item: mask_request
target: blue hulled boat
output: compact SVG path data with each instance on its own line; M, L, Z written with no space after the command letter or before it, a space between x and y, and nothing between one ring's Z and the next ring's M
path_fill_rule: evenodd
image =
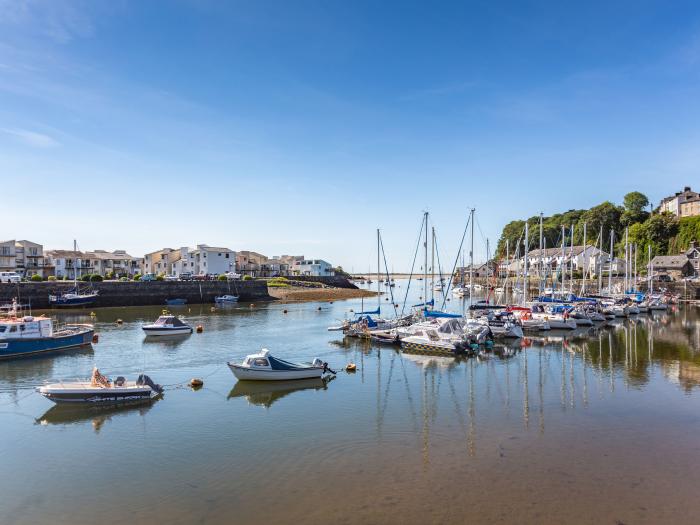
M31 316L11 316L0 320L0 359L5 359L29 356L34 356L38 354L63 351L74 348L91 344L94 333L94 326L86 324L82 324L63 327L55 330L52 319L42 316L37 317Z
M86 306L94 303L98 296L98 292L80 293L77 289L69 292L58 294L60 295L49 295L49 302L51 307L75 307Z

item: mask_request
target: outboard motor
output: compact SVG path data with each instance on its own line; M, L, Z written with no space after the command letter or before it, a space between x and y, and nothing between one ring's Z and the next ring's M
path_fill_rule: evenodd
M154 383L149 376L144 374L140 374L137 379L136 384L140 386L146 385L150 387L155 391L159 393L163 393L163 388L158 384Z

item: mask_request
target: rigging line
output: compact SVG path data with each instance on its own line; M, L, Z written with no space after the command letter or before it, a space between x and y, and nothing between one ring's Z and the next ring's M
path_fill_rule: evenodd
M379 239L381 250L384 261L386 274L387 278L387 282L389 286L390 295L393 308L396 316L398 317L398 313L393 293L393 289L387 263L385 249L384 251L383 241L380 233Z
M424 217L421 221L421 227L419 232L413 259L413 262L411 268L411 272L409 276L409 281L407 285L403 305L402 304L401 316L403 316L411 283L418 251L420 246L422 234L423 234L423 228L425 224L425 220ZM425 298L424 302L428 300Z
M459 261L459 257L462 250L463 244L466 237L469 226L471 219L471 212L465 226L465 227L457 253L454 264L451 271L450 276L448 283L447 290L451 288L455 272L456 267ZM443 293L443 301L440 310L443 310L446 302L447 293Z
M435 251L437 256L438 268L438 275L440 280L440 284L442 285L443 279L442 268L440 259L438 246L437 241L437 235L434 234ZM444 297L446 294L446 290L445 292L444 287L441 287L442 292Z

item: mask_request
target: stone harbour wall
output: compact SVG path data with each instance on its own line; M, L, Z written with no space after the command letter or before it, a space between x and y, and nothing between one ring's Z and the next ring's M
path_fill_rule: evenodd
M241 302L273 300L268 291L266 282L257 280L231 282L221 281L149 281L80 283L80 290L86 289L90 286L99 292L97 300L87 308L99 307L165 305L166 299L184 298L190 304L213 303L216 296L239 293ZM14 297L22 304L30 304L32 308L49 308L48 295L73 289L73 282L55 282L24 282L17 284L0 283L0 304L10 303Z

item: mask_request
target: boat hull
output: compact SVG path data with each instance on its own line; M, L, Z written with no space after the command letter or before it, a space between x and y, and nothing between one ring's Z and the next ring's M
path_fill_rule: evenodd
M0 340L0 359L10 359L35 356L41 354L56 353L83 346L91 345L94 333L94 328L90 327L85 327L76 333L61 335L55 335L49 338L32 338L8 340Z
M50 307L55 308L61 308L80 307L89 305L94 304L97 298L97 295L92 295L90 296L71 298L58 297L54 299L49 299Z
M147 386L135 388L134 387L124 388L115 387L113 388L74 389L66 388L55 388L54 385L39 387L38 392L48 399L56 403L77 404L75 403L98 404L108 404L131 403L150 400L156 398L160 394Z
M321 367L312 367L300 369L288 370L270 370L251 368L238 365L229 362L228 365L235 377L239 380L268 381L275 381L304 379L321 378L325 370Z
M147 336L163 336L184 335L188 335L193 333L193 329L189 326L185 327L167 328L162 327L149 327L145 326L141 328Z

